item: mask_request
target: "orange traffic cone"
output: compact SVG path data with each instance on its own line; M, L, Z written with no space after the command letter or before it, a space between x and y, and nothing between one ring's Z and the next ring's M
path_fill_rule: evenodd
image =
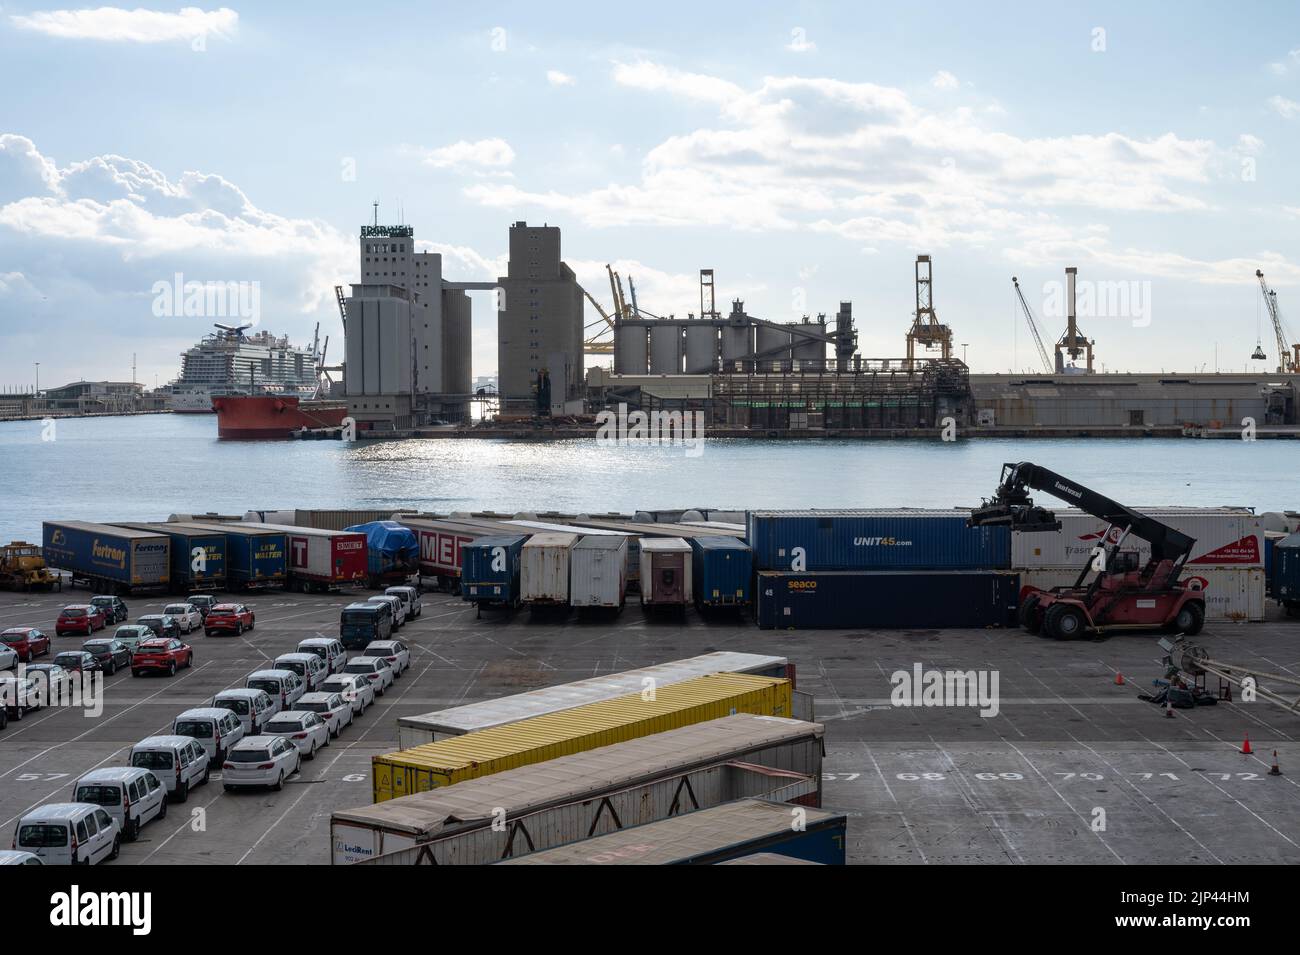
M1249 755L1253 754L1253 750L1247 734L1246 733L1243 744L1240 750L1240 754Z
M1125 681L1121 672L1117 672L1114 681L1115 685L1124 685Z
M1278 760L1277 750L1273 750L1273 762L1268 775L1275 776L1282 776Z

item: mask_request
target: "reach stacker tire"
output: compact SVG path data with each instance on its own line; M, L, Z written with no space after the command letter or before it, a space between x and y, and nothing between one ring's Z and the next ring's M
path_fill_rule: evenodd
M1171 626L1174 631L1189 636L1193 636L1199 633L1203 627L1206 612L1200 603L1190 602L1183 606L1173 621Z
M1035 594L1027 597L1020 607L1018 612L1020 625L1028 632L1036 635L1041 632L1043 624L1043 614L1038 611L1039 597Z
M1043 619L1043 629L1052 639L1065 640L1075 639L1083 635L1087 626L1086 618L1078 608L1069 604L1057 603L1049 607Z

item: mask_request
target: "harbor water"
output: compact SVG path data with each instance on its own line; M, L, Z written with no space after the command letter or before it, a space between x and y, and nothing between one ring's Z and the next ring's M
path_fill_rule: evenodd
M702 446L601 446L594 440L441 439L346 443L335 441L218 442L214 416L145 415L56 420L52 432L39 421L0 422L0 454L5 474L0 489L0 540L39 540L41 520L157 520L178 512L292 508L384 508L441 511L484 509L588 512L667 508L957 507L974 505L994 490L1002 462L1031 459L1131 505L1190 506L1247 505L1262 511L1300 508L1300 444L1287 440L1106 439L973 439L964 441L706 440Z

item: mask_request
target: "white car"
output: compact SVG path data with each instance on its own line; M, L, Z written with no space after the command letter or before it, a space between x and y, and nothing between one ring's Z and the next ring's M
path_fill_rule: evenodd
M328 677L322 685L322 692L338 693L345 701L351 704L354 714L359 715L364 713L365 709L374 704L376 696L374 688L365 675L341 673Z
M337 692L312 692L304 695L295 706L297 710L313 712L326 722L330 736L337 738L342 728L351 724L353 719L353 706Z
M383 696L386 690L393 685L393 672L386 660L382 657L357 656L350 659L344 668L343 673L364 676L375 689L376 695Z
M329 745L330 735L327 723L314 712L299 710L290 710L278 714L268 722L263 735L278 736L290 740L307 759L314 759L317 749Z
M280 711L288 711L306 690L300 677L294 671L274 668L252 672L245 680L245 688L264 690L274 700L278 701Z
M16 651L7 645L0 644L0 670L16 669L19 661L18 655Z
M404 601L406 619L412 619L420 617L422 613L422 603L420 593L417 588L406 585L387 587L384 594L397 597Z
M131 766L150 770L178 802L186 802L192 786L208 782L210 768L207 754L196 740L187 736L161 735L147 738L134 745L131 752Z
M194 739L202 746L210 761L214 765L222 762L229 747L243 738L245 732L241 718L229 708L216 706L187 709L173 720L172 733L179 736L188 736Z
M0 678L0 706L4 707L10 719L22 720L26 712L40 709L42 697L35 681L5 672Z
M399 678L405 670L409 668L411 655L408 647L401 640L381 640L370 642L361 652L360 656L383 658L393 670L394 679Z
M84 803L59 803L40 806L30 811L19 820L12 849L30 852L38 856L44 865L93 864L117 858L120 845L120 832L116 823L101 806Z
M300 769L301 753L293 743L281 736L253 735L245 738L231 748L223 764L222 780L224 789L228 791L247 786L268 786L278 791L282 788L285 779Z
M69 671L60 665L52 663L25 664L24 678L31 681L34 685L41 705L52 705L60 700L68 698L72 677Z
M32 852L13 850L0 850L0 866L15 865L41 865L43 864L40 858Z
M234 688L219 692L214 697L212 705L230 710L238 717L246 736L258 735L266 721L280 711L279 698L273 698L263 690L246 688Z
M312 637L300 641L297 647L298 652L307 652L315 654L322 659L326 666L327 676L341 671L347 659L346 650L337 638L325 637Z
M293 652L282 654L274 659L274 668L288 670L296 673L304 685L304 692L314 692L329 674L323 659L312 652Z
M184 633L188 634L197 629L202 629L204 625L204 619L202 613L195 605L188 603L177 603L168 605L164 609L164 614L173 617L178 628Z
M400 628L406 622L406 613L405 604L401 598L393 595L384 594L367 598L366 603L385 603L390 605L392 609L394 629Z
M166 790L152 771L133 767L108 767L93 770L78 779L74 787L75 802L94 804L103 808L117 824L125 841L135 841L144 824L152 820L165 818L167 811Z

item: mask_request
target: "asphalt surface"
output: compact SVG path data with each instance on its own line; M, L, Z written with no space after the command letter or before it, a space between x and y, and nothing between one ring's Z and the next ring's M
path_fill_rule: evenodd
M761 632L747 620L647 616L633 600L614 618L487 616L447 594L425 594L424 614L398 632L413 648L412 667L391 690L279 791L224 793L218 773L123 849L116 865L328 863L330 812L370 803L370 758L396 748L398 717L723 649L784 655L797 665L797 688L814 694L816 717L827 726L824 805L848 814L851 863L1300 863L1300 718L1260 700L1165 712L1136 696L1163 672L1155 635L1129 635L1060 644L1013 630ZM257 611L257 628L241 637L192 635L196 664L172 678L121 673L107 679L103 712L97 718L71 708L43 708L0 731L0 840L8 845L20 815L37 804L69 799L75 778L95 767L125 765L131 744L166 729L179 711L202 704L309 636L337 634L338 611L358 593L309 596L274 591L241 598ZM1300 621L1276 617L1262 624L1210 623L1198 640L1216 658L1300 678ZM986 718L970 706L893 706L891 674L922 668L984 672L998 679L998 713ZM59 606L89 597L78 590L51 594L0 593L0 628L30 624L51 631ZM128 600L132 617L161 610L165 599L138 596ZM61 637L53 650L79 647L82 637ZM1276 748L1283 775L1268 775ZM1238 752L1247 734L1256 754Z

